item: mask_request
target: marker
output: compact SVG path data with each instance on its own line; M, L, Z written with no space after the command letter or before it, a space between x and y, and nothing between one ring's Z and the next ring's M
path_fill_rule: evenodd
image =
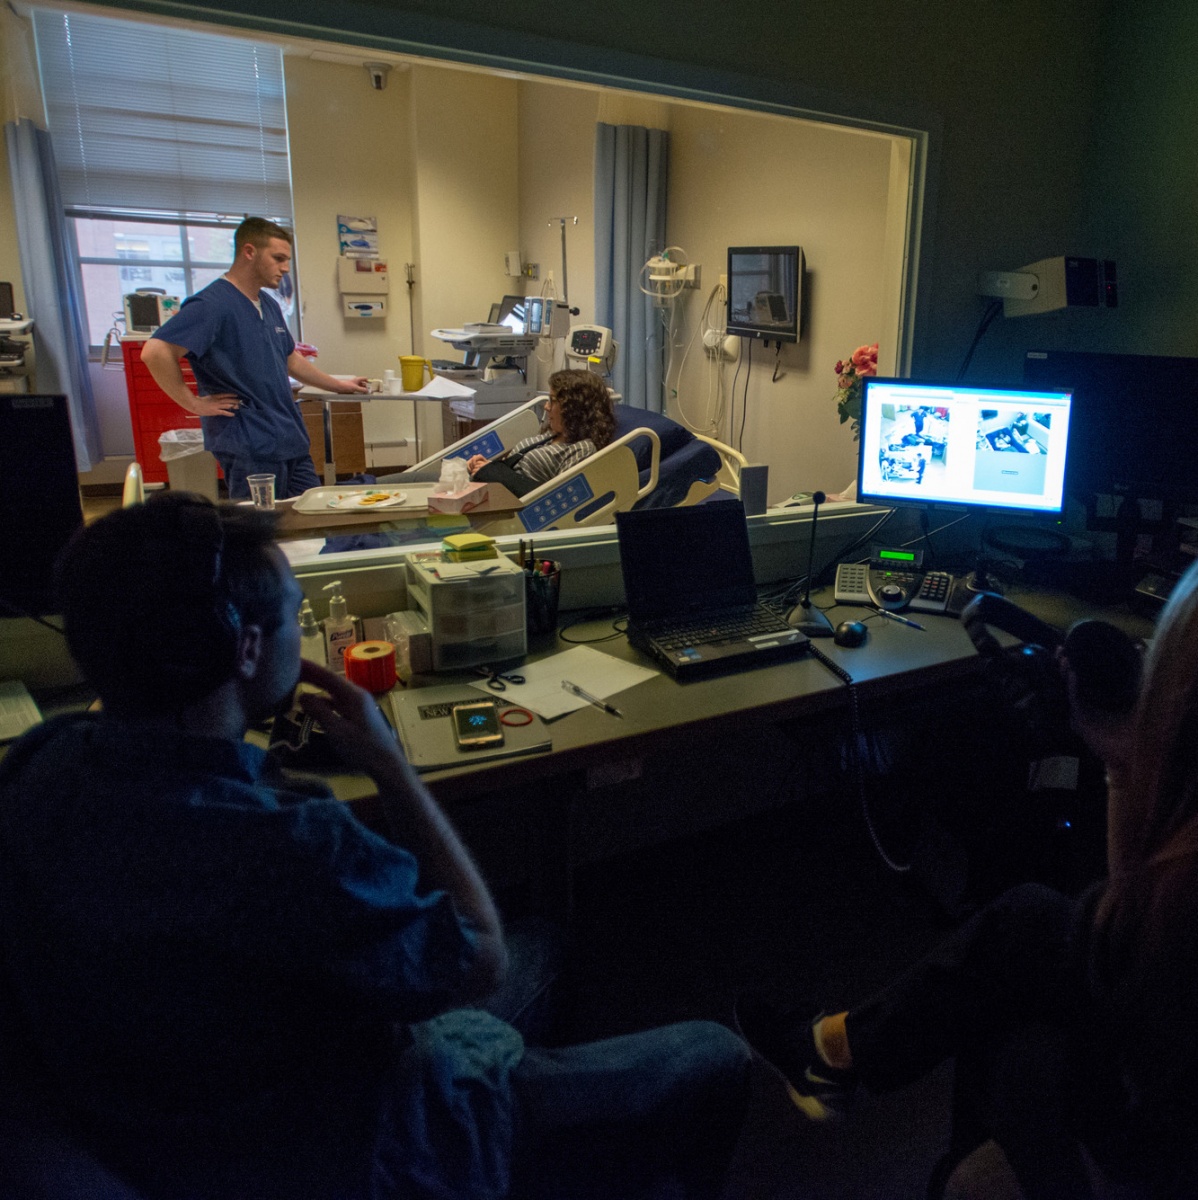
M875 610L883 617L925 632L925 627L914 621L885 609L879 607Z
M623 717L623 713L613 706L586 691L576 684L563 679L561 683L562 688L571 694L604 711L617 717Z

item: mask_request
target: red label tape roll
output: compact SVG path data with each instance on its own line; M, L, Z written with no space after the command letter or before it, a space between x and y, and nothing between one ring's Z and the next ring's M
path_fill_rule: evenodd
M373 640L356 643L347 648L344 653L346 676L350 681L375 694L390 690L396 684L396 671L395 648L391 642Z

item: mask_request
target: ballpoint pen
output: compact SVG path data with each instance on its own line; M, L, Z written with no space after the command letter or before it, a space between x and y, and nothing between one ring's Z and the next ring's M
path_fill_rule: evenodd
M563 689L592 705L616 717L623 717L622 712L605 701L591 694L576 684L564 679L560 683Z
M882 617L889 619L908 626L922 631L926 629L924 626L914 621L890 611L879 607L875 609Z

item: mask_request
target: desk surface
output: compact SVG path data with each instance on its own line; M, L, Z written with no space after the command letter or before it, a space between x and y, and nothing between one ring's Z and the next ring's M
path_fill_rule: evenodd
M741 725L790 720L848 705L849 689L815 658L808 657L712 678L681 683L662 673L611 698L625 716L617 718L589 706L548 723L554 749L549 753L475 764L427 773L423 777L440 800L455 801L616 760L676 748L719 728L722 733ZM818 649L851 675L863 702L901 705L903 694L967 677L977 670L980 660L961 623L956 618L913 614L926 629L918 630L880 618L868 610L846 605L827 609L832 620L865 619L870 633L863 647L839 648L829 638L817 641ZM1064 594L1028 590L1013 591L1010 598L1061 628L1082 617L1102 616L1139 638L1151 635L1152 623L1122 609L1098 611ZM350 801L371 795L371 782L360 776L338 776L332 783L338 795ZM653 664L622 637L593 644L596 650L645 665ZM571 627L571 638L600 637L611 631L609 622ZM463 696L477 695L467 685L473 676L445 674L420 681L435 684L463 683ZM822 605L831 602L831 588L815 596ZM560 642L534 656L569 648Z
M588 706L548 723L554 749L547 753L428 772L423 777L441 800L458 800L595 765L682 745L718 726L724 732L740 724L783 721L841 707L848 703L848 688L813 656L716 677L682 683L661 673L610 698L624 715L621 719ZM931 617L924 632L879 619L869 621L870 635L864 646L849 650L822 639L818 648L852 676L862 698L874 703L907 691L962 677L976 669L977 656L961 624L953 618ZM359 776L338 776L332 781L337 794L348 801L371 795L371 781ZM652 663L622 637L593 645L595 650L647 666ZM467 686L474 676L445 674L423 680L435 684L463 683L463 696L478 696ZM572 638L600 637L611 631L609 623L571 627ZM541 653L552 653L567 648L560 643ZM518 688L513 688L509 699L518 704Z

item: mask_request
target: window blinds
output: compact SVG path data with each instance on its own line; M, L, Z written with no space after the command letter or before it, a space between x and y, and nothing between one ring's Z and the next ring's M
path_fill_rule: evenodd
M292 212L281 50L244 40L86 14L33 10L43 91L65 207L76 215L115 214L255 215L289 222Z

